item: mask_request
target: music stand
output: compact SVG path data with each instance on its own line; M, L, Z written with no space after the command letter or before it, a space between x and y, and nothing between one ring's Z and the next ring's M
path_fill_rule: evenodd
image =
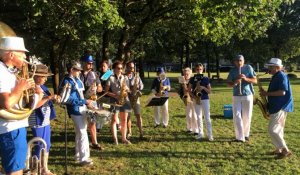
M146 107L149 106L160 106L164 105L166 101L167 101L169 97L153 97L148 103L146 106Z

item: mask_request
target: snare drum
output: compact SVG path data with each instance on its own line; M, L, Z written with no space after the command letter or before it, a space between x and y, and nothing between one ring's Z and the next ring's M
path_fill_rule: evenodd
M102 128L105 124L110 123L111 119L111 112L107 110L99 109L92 109L94 110L89 110L87 111L88 115L91 120L92 121L93 121L100 125L100 128Z

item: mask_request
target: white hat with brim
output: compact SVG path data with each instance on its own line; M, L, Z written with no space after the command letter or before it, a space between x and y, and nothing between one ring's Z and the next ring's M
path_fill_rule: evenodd
M3 37L1 38L0 39L0 50L15 51L20 51L29 52L25 47L23 38L19 37Z
M265 67L274 66L283 67L282 62L282 60L278 58L271 58L269 62L266 64L265 63Z

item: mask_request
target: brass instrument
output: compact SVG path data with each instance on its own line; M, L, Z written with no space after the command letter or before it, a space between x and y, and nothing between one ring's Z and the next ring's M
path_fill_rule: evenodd
M138 89L139 83L139 76L137 75L135 75L134 79L134 83L132 88L131 89L131 97L130 95L131 99L130 97L131 106L134 107L136 105L138 98L142 96L142 92Z
M195 96L196 104L200 105L201 104L201 100L202 92L200 91L202 91L200 86L200 82L202 81L197 81L197 84L195 90L194 88L195 94Z
M88 89L85 94L86 98L91 100L96 101L97 99L97 94L96 89L97 87L96 80L94 80L90 87Z
M160 85L159 92L160 96L163 96L165 94L165 90L163 84L163 82L166 78L166 74L165 73L161 73L159 76Z
M123 106L126 102L126 99L128 95L128 90L125 78L125 76L124 76L121 81L121 86L120 95L118 101L118 105L119 105Z
M186 107L187 105L187 104L192 102L189 91L187 85L188 82L185 80L184 76L180 76L179 78L178 76L179 82L182 86L183 90L183 94L184 92L182 99Z
M11 108L7 109L1 109L0 112L0 118L10 121L13 120L21 120L29 117L33 110L35 106L35 99L32 99L34 92L31 88L30 90L25 90L18 100L18 109ZM21 72L19 76L17 74L17 79L22 79L22 78L26 79L31 78L35 75L36 67L36 65L28 62L25 59L24 62L27 63L22 66L22 68ZM7 25L4 23L0 21L0 37L11 36L16 36L15 32ZM33 66L33 73L31 77L29 77L28 64L32 66ZM23 104L24 102L25 100L25 104ZM28 103L32 102L32 104Z
M31 175L41 175L43 171L47 170L48 156L46 149L47 149L47 145L45 141L42 138L38 137L33 137L28 143L27 153L26 162L26 168L24 172L24 174ZM42 143L43 147L40 151L40 159L38 159L38 157L36 155L32 156L32 149L37 145L37 141L38 142Z
M260 98L256 97L255 97L254 101L254 105L258 105L258 106L260 109L262 113L264 118L268 120L270 119L270 115L267 108L268 101L266 97L267 96L260 96ZM262 89L262 85L260 81L260 77L264 75L257 75L257 84L259 88L260 91Z

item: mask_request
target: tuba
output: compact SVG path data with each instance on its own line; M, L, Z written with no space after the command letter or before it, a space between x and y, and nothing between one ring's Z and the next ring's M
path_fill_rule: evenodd
M119 105L123 106L126 102L126 99L128 95L128 89L126 83L125 76L123 76L121 82L121 86L120 95L118 101L118 105Z
M138 75L135 75L134 79L134 83L132 88L131 89L131 99L130 97L131 106L134 107L136 105L138 98L142 96L142 92L138 89L139 82L140 80Z
M267 105L268 101L266 97L264 96L260 96L260 98L256 97L254 100L254 105L258 105L258 106L260 109L262 113L264 118L268 120L270 119L270 115L267 109ZM260 90L261 88L262 90L262 85L260 81L260 77L264 75L257 75L257 84Z
M33 137L28 143L27 155L26 160L26 168L24 172L24 174L29 175L38 175L42 174L42 170L46 168L47 166L47 153L46 148L47 150L47 145L45 141L42 138L38 137ZM42 143L43 147L40 151L40 159L38 159L38 157L36 155L32 156L32 149L37 145L37 141L38 142Z
M13 120L21 120L29 117L33 110L36 104L35 98L36 97L32 98L34 95L34 90L32 89L30 90L25 90L18 100L18 104L17 105L19 109L10 108L8 109L0 109L0 118L10 121ZM35 64L30 63L25 60L23 61L28 64L27 66L25 63L23 66L21 71L18 76L16 74L17 79L26 78L24 79L32 78L35 74L36 67ZM0 37L11 36L16 36L15 32L7 25L4 23L0 21ZM33 69L33 73L31 77L29 77L28 65L32 65ZM25 100L25 105L24 103Z

